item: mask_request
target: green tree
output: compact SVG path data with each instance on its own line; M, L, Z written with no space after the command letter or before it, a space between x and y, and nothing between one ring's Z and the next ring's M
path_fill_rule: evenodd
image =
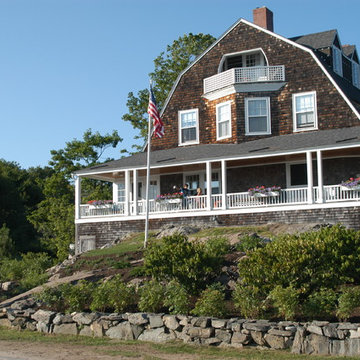
M37 233L27 218L27 217L36 206L43 198L42 182L50 172L50 168L31 168L27 170L22 169L17 163L0 160L0 227L5 224L9 231L8 236L12 239L13 245L12 255L17 255L22 252L33 251L39 251L39 246Z
M73 172L82 168L93 166L105 161L111 161L111 158L101 159L105 152L109 147L115 148L122 140L115 130L112 134L100 135L99 132L94 133L89 129L84 133L82 141L75 139L66 143L65 149L55 150L51 151L52 158L49 163L53 171L52 175L46 178L43 185L44 199L30 215L29 219L34 226L41 234L42 245L60 259L64 259L68 253L69 246L74 240L74 184L71 176ZM105 199L111 196L111 189L110 184L93 180L84 180L82 184L82 190L85 200L91 197Z
M163 107L165 101L171 89L179 74L215 41L214 37L208 34L194 34L190 33L184 35L167 46L166 52L162 52L159 56L155 58L154 63L155 68L153 72L149 74L154 82L153 88L159 110ZM136 96L132 91L128 95L127 106L129 110L121 119L131 122L132 126L140 131L138 138L146 139L147 133L147 115L146 115L149 96L148 89L139 90Z

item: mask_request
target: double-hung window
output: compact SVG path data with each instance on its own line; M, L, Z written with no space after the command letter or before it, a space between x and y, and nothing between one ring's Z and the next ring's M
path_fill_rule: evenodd
M293 94L293 111L294 131L299 131L312 130L317 129L317 121L316 98L316 92L310 92L306 93Z
M264 97L262 98L245 98L245 135L262 135L271 134L270 108L270 97Z
M216 105L216 122L217 140L219 140L231 137L231 101L222 103Z
M179 145L195 144L199 142L199 134L198 113L198 109L187 110L179 111Z

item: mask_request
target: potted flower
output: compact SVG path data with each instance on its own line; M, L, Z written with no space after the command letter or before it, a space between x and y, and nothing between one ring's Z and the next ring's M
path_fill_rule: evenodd
M155 200L158 202L161 201L175 202L179 202L183 197L183 194L179 192L175 192L177 193L171 193L158 195Z
M248 192L249 196L256 197L262 197L275 196L279 196L279 191L280 193L281 188L280 186L276 186L266 187L263 185L262 186L258 186L254 187L248 189Z
M111 207L113 205L113 201L111 200L91 200L86 203L90 205L93 207Z
M342 190L360 190L360 177L354 178L352 177L345 181L344 181L340 184L342 188Z

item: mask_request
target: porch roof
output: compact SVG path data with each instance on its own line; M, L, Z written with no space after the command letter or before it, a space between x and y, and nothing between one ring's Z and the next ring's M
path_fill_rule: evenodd
M360 126L346 128L326 130L311 131L278 136L269 137L237 144L209 144L189 146L181 146L174 148L164 150L160 150L151 152L151 166L155 167L172 166L182 164L191 164L192 162L207 161L213 161L225 159L245 159L267 156L283 155L289 153L307 151L313 151L321 149L344 148L360 145ZM99 165L83 169L75 172L76 175L85 175L98 174L128 169L145 168L147 153L141 152L128 157L112 161Z

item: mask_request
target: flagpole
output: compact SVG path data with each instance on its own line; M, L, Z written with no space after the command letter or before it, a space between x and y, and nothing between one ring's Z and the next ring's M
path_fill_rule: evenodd
M148 237L149 217L149 195L150 175L150 157L151 137L151 117L149 113L148 115L148 130L147 151L147 165L146 186L146 213L145 226L144 247L145 248L147 247ZM151 90L152 82L150 79L150 86L149 93Z

